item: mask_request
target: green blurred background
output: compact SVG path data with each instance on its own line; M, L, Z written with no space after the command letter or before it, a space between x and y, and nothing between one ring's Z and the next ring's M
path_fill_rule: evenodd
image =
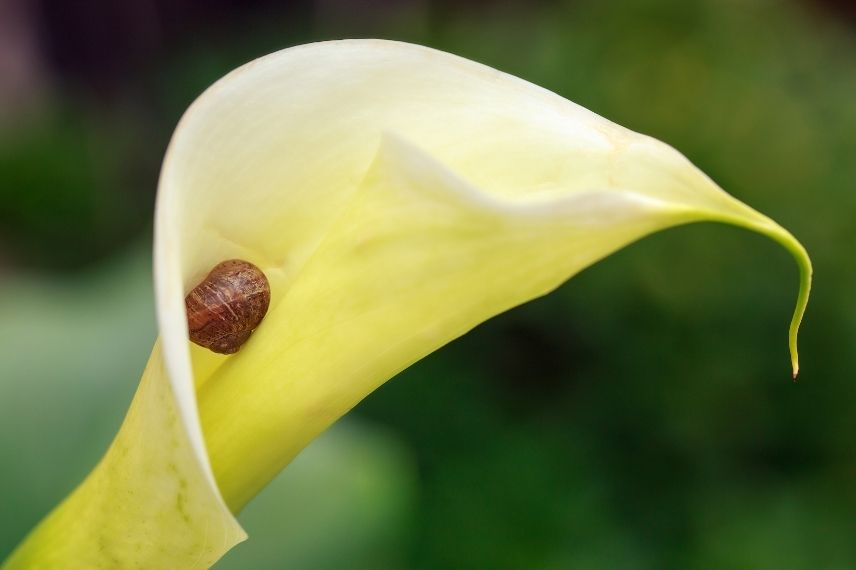
M775 244L745 231L699 224L651 236L585 271L553 294L498 317L404 372L373 395L299 457L241 516L252 538L226 556L217 568L396 569L734 568L856 569L856 166L856 5L848 1L720 0L563 1L343 0L141 0L86 2L4 0L0 5L0 559L89 471L107 446L126 410L155 336L150 268L151 219L159 164L176 121L195 96L224 73L257 56L309 40L372 36L414 41L463 55L542 85L629 128L655 136L677 147L732 194L784 224L806 245L816 265L816 286L801 338L802 376L790 382L786 332L798 281L794 264Z

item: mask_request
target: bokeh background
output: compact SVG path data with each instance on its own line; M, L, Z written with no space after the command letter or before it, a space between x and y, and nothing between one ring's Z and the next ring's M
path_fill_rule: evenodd
M683 227L650 237L600 262L549 296L502 315L414 366L380 389L305 452L241 516L252 538L226 556L218 569L654 569L856 569L856 5L846 0L457 1L453 0L137 0L88 2L3 0L0 4L0 559L89 471L105 449L122 419L155 336L150 266L153 203L159 164L179 115L204 88L229 70L255 57L306 41L347 37L384 37L418 42L469 57L540 84L623 125L672 143L731 193L789 227L813 255L817 283L801 337L802 374L797 384L790 382L785 334L797 287L796 268L779 246L748 232L712 224Z

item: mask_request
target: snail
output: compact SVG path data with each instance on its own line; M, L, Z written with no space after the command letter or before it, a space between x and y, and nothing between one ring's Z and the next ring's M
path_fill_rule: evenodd
M234 354L245 343L266 314L270 300L270 288L268 280L260 269L247 261L235 259L219 263L208 274L205 279L189 292L185 299L190 341L221 354Z

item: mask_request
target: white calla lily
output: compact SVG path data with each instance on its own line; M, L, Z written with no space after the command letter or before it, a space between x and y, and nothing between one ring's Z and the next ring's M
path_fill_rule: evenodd
M727 194L670 146L628 130L539 87L471 61L422 47L390 41L352 40L297 46L254 61L221 79L193 104L178 126L163 164L156 215L155 274L160 336L127 419L110 450L91 476L31 534L3 568L204 568L245 537L233 515L318 434L394 374L492 316L550 291L579 271L625 245L658 230L695 221L718 221L745 227L773 238L794 254L801 271L801 290L789 335L794 368L797 372L796 331L807 301L811 269L806 253L789 232ZM234 356L217 355L189 344L183 298L217 262L238 257L258 265L269 278L272 294L270 312L244 347Z

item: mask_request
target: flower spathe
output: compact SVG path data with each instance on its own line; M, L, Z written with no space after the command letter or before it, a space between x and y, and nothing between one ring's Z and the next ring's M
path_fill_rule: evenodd
M789 338L796 373L796 331L807 301L811 269L806 252L791 235L768 218L729 196L670 146L628 130L537 86L465 59L415 45L380 40L347 40L292 47L245 65L216 83L191 106L176 130L163 165L156 212L155 277L160 336L126 420L108 453L85 482L32 533L3 568L206 568L246 536L233 516L310 441L392 375L492 316L552 290L580 270L633 241L658 230L695 221L721 221L768 234L794 254L801 271L801 288ZM261 267L271 284L269 313L238 354L222 357L189 344L182 298L216 263L236 257Z

